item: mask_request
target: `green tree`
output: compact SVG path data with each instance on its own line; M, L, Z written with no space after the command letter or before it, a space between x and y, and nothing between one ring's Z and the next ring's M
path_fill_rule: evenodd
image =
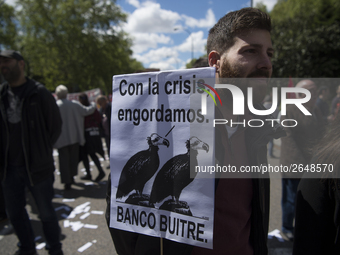
M3 1L5 0L0 0L0 51L6 48L15 48L16 34L17 34L16 30L14 8L8 5Z
M190 59L192 60L186 64L186 68L188 69L193 67L194 63L198 60L196 58L192 58L194 59Z
M256 8L264 12L268 13L267 6L262 2L257 2L255 8Z
M275 51L273 62L274 69L273 72L273 77L338 77L340 73L340 60L338 56L340 56L340 3L336 0L290 0L286 1L280 0L275 6L270 14L272 18L272 38Z
M127 35L119 27L126 17L115 3L115 1L89 0L78 1L74 0L17 0L22 7L18 14L20 21L22 33L22 51L28 61L28 74L43 83L51 90L60 84L66 85L70 91L80 91L93 88L100 88L110 94L112 86L112 75L133 72L136 67L140 69L141 64L132 58L131 43Z

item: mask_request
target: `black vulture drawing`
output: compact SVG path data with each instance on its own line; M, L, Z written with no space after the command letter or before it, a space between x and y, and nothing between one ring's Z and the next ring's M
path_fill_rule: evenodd
M128 195L131 191L135 190L137 195L141 197L145 185L148 180L155 174L158 169L160 161L159 160L158 149L159 151L158 145L164 145L169 147L169 141L155 133L146 138L148 143L149 149L141 151L135 154L128 160L123 169L121 173L118 187L116 197L118 199Z
M196 175L192 178L190 178L190 168L194 169L193 168L198 165L197 157L198 153L198 150L205 150L207 153L209 150L209 145L203 142L199 139L194 136L186 141L187 153L178 155L172 158L165 163L159 171L156 176L153 185L150 197L150 206L152 206L156 203L160 202L170 195L172 198L172 204L179 204L179 198L181 193L183 189L193 181Z

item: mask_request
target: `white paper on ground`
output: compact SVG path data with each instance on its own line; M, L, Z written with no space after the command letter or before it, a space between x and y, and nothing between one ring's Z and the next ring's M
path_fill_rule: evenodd
M46 243L44 242L42 243L40 243L40 244L36 246L36 249L40 250L41 249L45 247L46 245Z
M92 209L91 214L96 214L101 215L105 213L103 211L99 211L93 210Z
M87 249L93 245L91 244L93 243L89 242L87 243L78 249L78 252L82 252L86 250Z
M84 227L85 228L93 229L97 229L98 227L98 225L89 224L85 224Z
M90 214L91 213L86 213L81 216L80 217L81 220L83 220L87 218Z

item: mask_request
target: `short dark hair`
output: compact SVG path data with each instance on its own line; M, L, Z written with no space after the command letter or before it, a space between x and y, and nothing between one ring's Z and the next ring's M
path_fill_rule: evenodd
M80 103L86 106L89 106L90 104L90 102L89 102L87 94L83 93L81 93L78 98L79 98Z
M248 29L260 29L267 30L269 33L271 30L271 20L270 16L266 13L258 9L254 8L244 8L237 11L230 12L223 17L210 29L207 41L207 52L208 56L212 50L215 50L222 54L226 51L233 45L235 36Z

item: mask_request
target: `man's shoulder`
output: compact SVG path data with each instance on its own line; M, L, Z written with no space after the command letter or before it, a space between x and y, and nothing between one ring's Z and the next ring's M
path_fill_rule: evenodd
M42 93L46 92L50 93L44 85L37 81L33 79L27 78L28 93L33 92L31 93L36 92L42 92Z

